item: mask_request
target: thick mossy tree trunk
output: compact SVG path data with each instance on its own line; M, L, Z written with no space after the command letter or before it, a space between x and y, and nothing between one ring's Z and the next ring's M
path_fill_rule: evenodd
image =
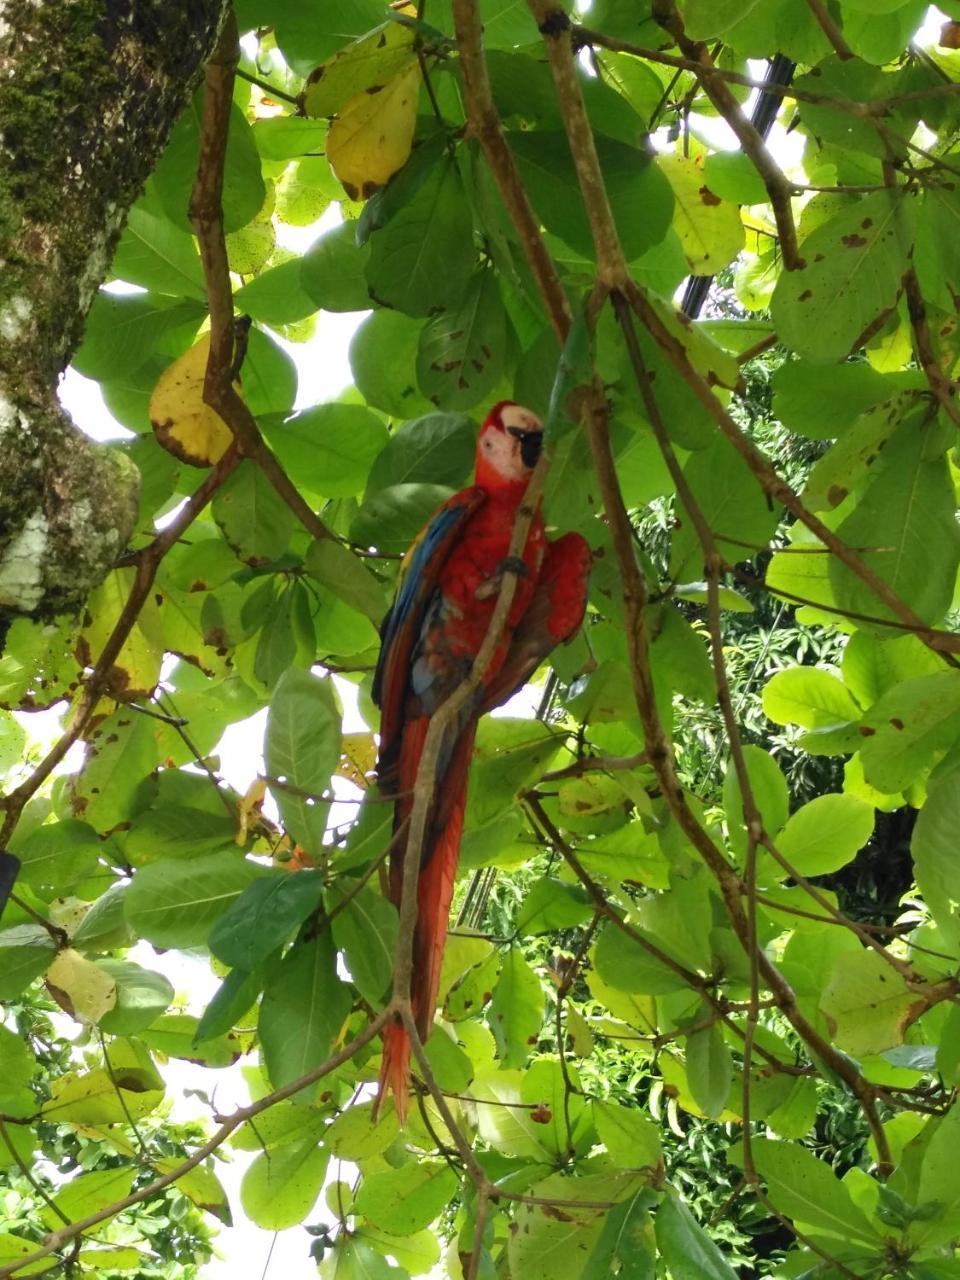
M136 512L138 476L121 455L93 445L79 432L57 402L57 382L82 337L85 316L108 269L119 232L214 47L224 11L224 0L0 0L0 625L19 613L42 618L75 608L107 572L126 543Z

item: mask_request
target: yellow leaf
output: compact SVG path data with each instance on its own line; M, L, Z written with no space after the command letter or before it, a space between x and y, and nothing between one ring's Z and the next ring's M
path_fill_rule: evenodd
M223 419L203 401L203 388L211 337L207 333L189 350L172 363L161 375L150 398L149 412L152 425L158 441L164 448L189 465L207 467L219 461L232 441L232 434Z
M95 1023L116 1005L117 997L116 983L108 973L73 949L68 948L60 952L45 974L45 980L51 994L63 1010L80 1022Z
M374 771L377 749L372 733L367 732L343 734L342 751L339 763L335 771L336 775L347 779L362 789L366 789L370 784L370 776Z
M405 164L411 150L415 126L420 76L420 66L414 61L408 68L382 86L372 86L349 100L329 130L327 141L327 156L330 164L351 199L368 198Z
M240 826L235 839L238 845L243 846L246 842L249 826L260 821L267 785L265 779L258 776L250 785L239 806Z
M744 229L737 206L719 197L707 186L701 165L697 160L675 155L659 155L656 162L670 183L675 199L673 226L680 240L690 271L699 274L713 274L733 260L744 246Z
M340 111L348 100L376 85L381 85L408 68L409 63L416 60L413 49L414 29L391 20L381 25L342 48L316 68L308 78L300 101L303 112L310 117L330 117Z
M151 696L159 679L164 647L162 619L155 597L150 597L143 605L137 618L107 674L106 691L116 701L126 701ZM92 666L97 662L129 598L136 574L132 567L114 570L90 596L87 603L87 621L78 637L76 651L78 660L85 666Z

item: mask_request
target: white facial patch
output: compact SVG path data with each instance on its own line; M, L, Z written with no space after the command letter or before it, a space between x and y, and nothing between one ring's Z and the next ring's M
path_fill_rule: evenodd
M505 429L515 428L527 431L542 431L542 423L539 417L532 411L522 406L515 404L509 404L500 411L500 419Z

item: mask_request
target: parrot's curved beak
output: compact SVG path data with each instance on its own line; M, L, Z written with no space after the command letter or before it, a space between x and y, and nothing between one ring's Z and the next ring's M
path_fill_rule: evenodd
M543 434L541 430L526 430L514 427L507 427L509 434L519 441L522 461L527 468L533 469L538 461L541 451Z

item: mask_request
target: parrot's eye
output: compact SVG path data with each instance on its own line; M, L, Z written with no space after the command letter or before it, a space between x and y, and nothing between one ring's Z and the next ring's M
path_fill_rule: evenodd
M536 464L541 451L542 441L542 431L530 431L508 426L507 430L509 434L519 441L522 461L527 468L533 468Z

